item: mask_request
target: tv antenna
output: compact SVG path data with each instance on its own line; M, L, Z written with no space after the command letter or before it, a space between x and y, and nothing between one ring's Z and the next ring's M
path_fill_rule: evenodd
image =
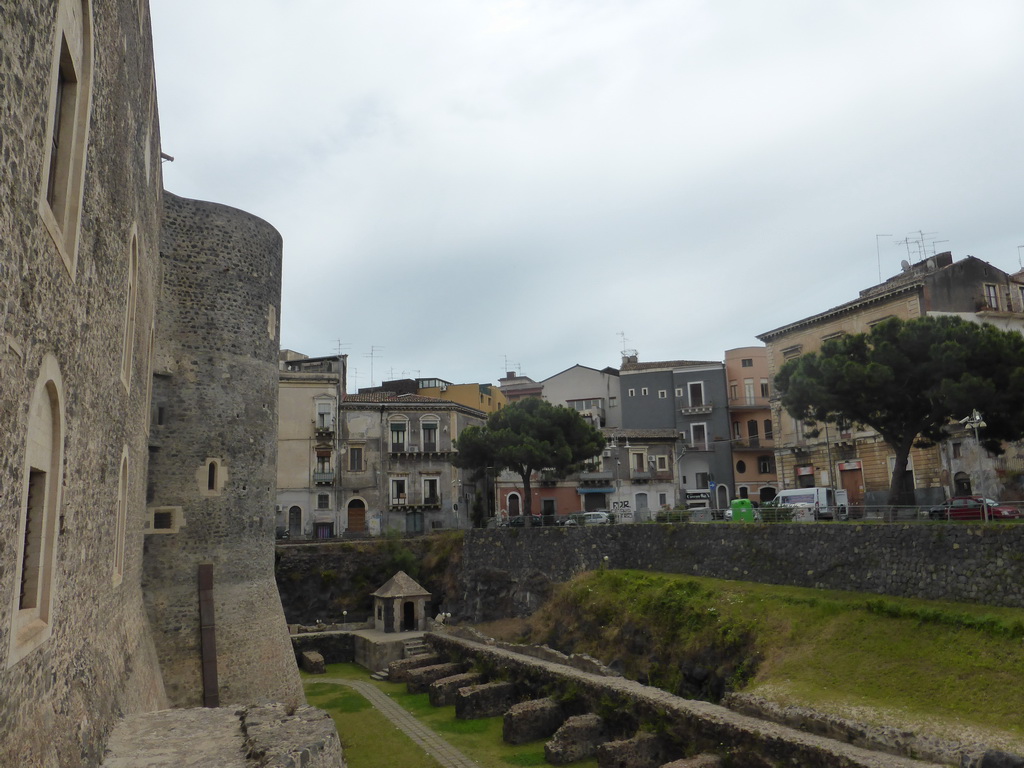
M335 339L335 353L339 356L347 353L342 351L346 350L351 347L351 343L344 343L339 339Z
M370 359L370 387L374 386L374 379L373 372L374 360L381 355L376 354L384 348L381 346L372 345L370 353L364 353L363 356Z
M876 234L876 255L878 266L878 279L880 284L882 281L882 272L881 268L880 255L879 238L884 237L892 237L892 234Z

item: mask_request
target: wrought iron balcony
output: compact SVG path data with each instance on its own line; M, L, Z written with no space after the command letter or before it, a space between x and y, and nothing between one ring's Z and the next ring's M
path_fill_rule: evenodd
M334 483L335 473L332 469L329 471L315 471L313 474L313 480L316 485L330 484Z

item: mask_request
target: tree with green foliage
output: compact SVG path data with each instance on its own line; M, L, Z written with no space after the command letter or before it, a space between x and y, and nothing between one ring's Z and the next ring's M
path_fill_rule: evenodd
M1021 333L973 323L951 315L904 320L894 318L876 324L869 333L846 335L825 341L820 350L785 363L774 381L784 409L810 426L822 422L862 425L874 429L896 453L888 504L913 502L900 496L911 447L927 447L947 438L950 423L961 420L976 409L981 411L986 425L981 443L991 452L1002 453L1002 443L1024 437L1024 337Z
M466 428L456 441L457 455L453 462L458 467L485 472L490 468L496 473L507 469L521 476L524 492L524 512L528 517L532 511L531 475L535 472L546 469L555 477L564 477L601 452L606 442L602 433L572 409L554 405L537 397L514 402L490 415L484 426Z

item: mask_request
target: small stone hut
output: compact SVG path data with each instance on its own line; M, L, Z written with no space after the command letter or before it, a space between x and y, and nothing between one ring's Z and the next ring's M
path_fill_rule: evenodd
M432 595L403 571L399 571L381 587L372 594L374 601L374 630L386 632L421 631L426 630L427 606Z

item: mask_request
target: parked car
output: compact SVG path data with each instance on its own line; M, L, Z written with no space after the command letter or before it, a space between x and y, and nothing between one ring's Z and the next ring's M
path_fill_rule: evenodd
M565 523L565 525L580 525L609 524L612 522L610 514L606 511L590 511L588 512L573 513Z
M523 515L509 517L508 524L509 527L524 527L541 526L543 522L541 515L531 515L529 516Z
M929 509L929 519L968 520L984 520L984 505L988 506L988 519L997 520L1020 519L1024 514L1016 507L979 496L962 496L949 498L944 504Z

